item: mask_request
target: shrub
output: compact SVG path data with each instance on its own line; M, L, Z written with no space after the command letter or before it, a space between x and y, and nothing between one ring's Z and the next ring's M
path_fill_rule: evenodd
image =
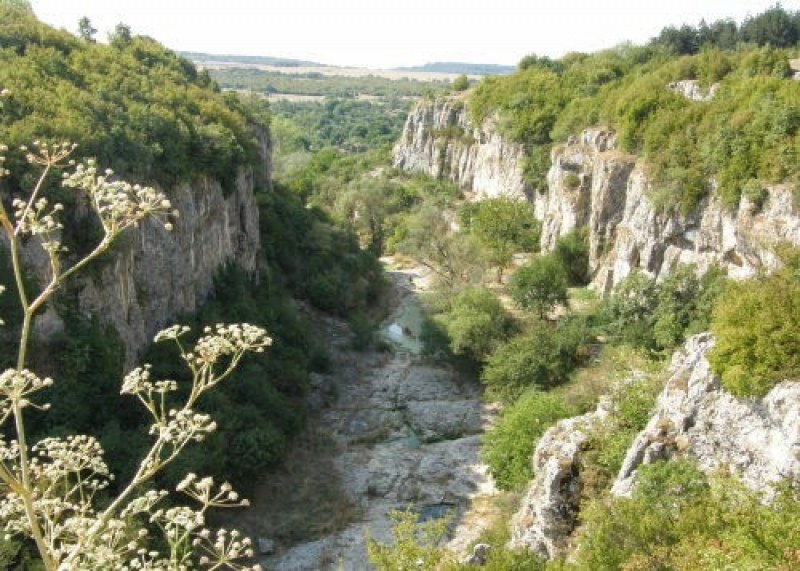
M509 288L511 296L519 306L537 314L542 319L558 305L568 305L567 274L559 260L551 255L536 258L526 265L518 269L510 279Z
M800 515L800 502L796 492L786 488L780 490L771 505L765 504L760 496L746 489L733 476L718 476L708 479L689 459L679 459L642 466L638 471L637 482L632 498L616 498L609 501L597 500L584 513L583 533L578 540L582 548L576 551L574 564L567 567L583 571L622 569L641 571L656 569L794 569L800 560L800 539L796 531L797 519Z
M465 356L477 362L485 360L511 333L512 323L511 317L494 294L484 288L470 287L455 295L447 312L437 317L437 321L441 324L448 337L451 350L456 355Z
M714 371L721 376L723 386L735 395L744 396L763 396L779 381L800 376L800 349L797 344L800 337L800 278L797 267L788 267L769 276L763 276L753 281L729 284L716 305L711 323L711 331L716 335L716 344L708 357Z
M394 511L390 515L393 522L392 533L393 542L389 545L382 544L369 537L367 539L367 551L370 562L380 571L416 571L420 569L434 569L443 556L444 550L441 544L446 534L447 528L447 519L431 519L418 524L418 515L410 511Z
M583 457L584 469L591 474L591 486L597 490L606 488L620 470L626 454L637 434L645 428L651 416L658 393L663 388L663 378L659 375L653 376L642 374L619 381L612 389L610 395L610 414L594 428L587 442ZM587 494L591 493L587 484Z
M547 389L565 382L568 378L569 374L588 354L588 344L592 338L586 323L579 319L569 319L554 327L543 321L536 320L524 334L511 339L508 343L499 346L489 357L481 374L481 382L485 383L492 394L510 400L526 389L532 387Z
M511 490L521 487L533 477L532 468L532 455L539 439L545 431L559 420L573 415L575 411L569 407L557 396L540 392L535 388L526 392L512 405L505 410L496 426L484 435L482 451L482 455L498 487L505 490Z
M466 91L469 87L469 80L466 75L462 74L453 80L452 85L453 90L457 92Z
M581 183L581 179L579 175L573 172L568 172L564 178L564 182L567 188L571 190L575 190L579 187Z
M680 344L688 335L706 330L715 302L723 287L724 275L718 268L712 268L701 278L697 278L694 266L679 266L661 284L641 273L631 274L618 286L613 295L605 300L601 318L607 331L622 341L637 347L656 352L668 351Z
M559 262L566 273L568 285L575 287L586 285L589 280L589 269L588 232L586 226L572 231L558 239L552 254Z

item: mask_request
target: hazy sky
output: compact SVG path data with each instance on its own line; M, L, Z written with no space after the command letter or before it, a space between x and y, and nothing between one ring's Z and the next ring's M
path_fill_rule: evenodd
M128 24L136 34L149 35L174 50L300 58L329 64L386 67L421 64L433 61L515 64L528 53L558 57L569 51L592 51L613 46L627 40L640 44L658 33L662 27L730 17L738 22L775 4L775 0L272 0L31 0L37 16L45 22L74 31L81 16L89 16L102 41L119 21ZM800 0L782 1L786 10L800 10Z

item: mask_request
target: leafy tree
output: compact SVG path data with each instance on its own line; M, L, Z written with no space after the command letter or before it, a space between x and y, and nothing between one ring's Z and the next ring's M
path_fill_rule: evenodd
M460 284L473 283L483 272L480 248L470 237L454 232L441 207L437 201L426 201L410 216L405 225L405 236L399 247L400 251L406 253L433 270L445 285L451 288Z
M466 91L469 87L469 80L465 74L461 74L453 80L452 87L454 91L459 92Z
M503 197L485 199L468 207L461 212L461 219L469 230L488 251L490 263L497 267L497 282L501 283L505 267L511 262L513 252L521 250L534 251L538 246L540 226L534 215L532 205L526 201Z
M448 310L435 319L443 326L449 340L451 349L454 354L468 357L477 362L485 360L509 335L512 329L511 317L494 294L484 288L470 287L455 295L450 302Z
M539 320L530 325L524 333L499 346L488 358L480 376L481 382L487 385L491 394L507 400L511 400L528 388L535 387L540 390L545 390L563 383L569 378L569 374L586 358L591 335L585 323L579 319L566 319L554 327L546 322Z
M541 318L545 318L557 305L568 305L567 274L559 260L553 255L539 256L519 269L512 275L509 285L510 295L519 306L533 312Z
M604 303L602 320L607 331L634 346L654 351L670 350L681 343L687 336L707 329L716 300L723 288L724 273L717 268L710 268L702 278L697 278L695 266L679 266L660 284L640 272L627 277Z
M574 230L558 239L552 253L555 259L557 259L566 273L568 285L573 286L579 286L586 285L589 280L589 263L588 240L588 232L586 227L582 227Z
M768 45L779 48L785 47L789 48L794 47L800 42L800 12L789 13L778 4L762 13L748 18L743 23L740 30L741 37L744 41L751 42L761 46Z
M94 37L98 30L92 26L91 22L88 17L84 16L79 20L78 27L78 34L80 38L86 41L94 43L95 41Z

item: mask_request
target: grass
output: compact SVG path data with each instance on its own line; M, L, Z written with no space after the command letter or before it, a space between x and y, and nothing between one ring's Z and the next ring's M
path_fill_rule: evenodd
M604 345L599 348L599 352L588 365L577 370L568 383L555 389L554 392L563 399L566 404L582 412L587 412L595 408L601 396L610 394L617 383L627 378L635 371L641 371L647 373L653 373L663 369L663 363L653 360L643 352L624 345L615 346Z

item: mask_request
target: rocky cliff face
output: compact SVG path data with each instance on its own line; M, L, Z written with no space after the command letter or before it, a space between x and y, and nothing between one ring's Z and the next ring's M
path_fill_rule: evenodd
M603 402L596 411L560 421L541 437L534 453L533 462L535 477L523 499L519 511L512 517L510 548L527 550L547 559L562 555L568 550L570 537L577 524L581 494L581 450L594 427L608 415L607 403Z
M594 286L602 293L606 293L633 271L641 271L656 278L664 278L679 264L696 264L702 272L715 263L735 278L750 277L761 269L774 269L779 263L774 253L775 246L783 241L800 246L800 213L793 203L792 190L787 186L777 185L769 187L766 199L760 208L743 197L735 210L725 208L716 196L705 199L689 214L659 212L648 197L649 183L642 164L633 157L614 150L615 140L613 132L606 129L586 129L580 138L553 150L546 193L535 198L537 216L543 221L542 251L551 250L558 237L579 226L587 226L589 233L590 265Z
M736 398L721 388L719 378L712 373L706 355L713 345L713 336L705 333L689 338L682 350L674 354L669 377L646 427L633 441L611 490L614 495L629 495L635 485L636 471L640 465L679 456L692 457L700 469L709 474L721 469L736 475L752 490L769 495L778 481L800 481L800 381L785 381L774 388L761 400ZM548 559L569 553L571 535L578 522L582 472L581 450L584 442L609 413L608 403L602 401L595 412L560 421L542 436L533 455L534 478L512 522L511 548L526 549Z
M422 102L409 115L401 141L394 149L394 162L397 167L454 181L479 196L528 196L535 205L536 214L543 224L541 244L543 252L552 249L559 237L578 227L588 227L590 254L590 270L595 288L605 294L633 271L641 271L656 278L664 278L679 264L696 264L701 271L716 263L736 278L748 277L763 269L772 269L779 263L773 251L776 244L786 242L800 246L800 214L788 186L776 185L768 188L766 199L760 207L743 198L735 209L727 208L714 196L704 200L689 214L659 212L648 197L650 184L643 164L634 157L616 150L616 136L612 129L593 127L553 150L547 191L532 196L522 177L523 148L504 140L492 119L477 127L471 125L463 100L445 99L434 102ZM694 82L679 82L669 88L694 98L712 96L714 91L701 92Z
M738 399L721 388L719 378L712 373L706 357L715 340L707 332L690 338L682 350L674 355L671 367L671 376L659 398L648 425L635 439L627 454L611 493L629 496L635 483L636 470L640 465L681 455L692 457L702 471L710 473L722 468L736 475L752 490L760 493L767 492L782 480L800 481L800 381L786 381L774 387L763 399Z
M116 329L125 345L128 364L132 363L151 341L154 334L175 316L196 310L212 289L214 275L225 263L234 262L254 272L259 244L258 214L254 193L256 186L270 180L270 152L269 133L257 132L263 161L257 172L251 168L241 168L236 177L234 190L226 195L218 181L202 177L165 191L180 215L174 222L173 232L166 232L161 224L147 222L122 237L109 255L96 262L94 268L79 278L76 284L79 312L84 315L96 315ZM46 335L58 330L62 325L53 309L49 309L37 319L37 329Z
M410 172L420 172L457 183L466 191L475 193L479 197L509 196L523 198L529 190L523 179L524 149L519 145L506 140L499 134L494 119L489 119L479 126L472 125L463 98L449 98L432 101L422 101L411 112L406 122L400 142L395 147L393 153L394 166Z

